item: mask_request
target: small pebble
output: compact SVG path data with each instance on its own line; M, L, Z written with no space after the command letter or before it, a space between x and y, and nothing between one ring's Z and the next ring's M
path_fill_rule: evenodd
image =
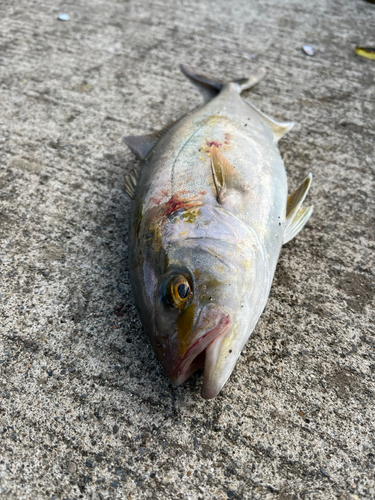
M75 462L69 462L68 468L68 472L71 474L74 474L76 471L76 466Z
M65 13L62 13L58 15L58 20L64 21L68 21L70 20L70 16L69 15Z
M305 45L302 47L302 51L307 55L312 56L314 55L314 51L312 47L309 45Z

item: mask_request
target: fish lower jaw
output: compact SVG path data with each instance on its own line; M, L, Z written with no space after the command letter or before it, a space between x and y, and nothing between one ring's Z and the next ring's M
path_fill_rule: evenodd
M191 362L189 366L182 370L176 370L170 377L172 383L176 386L178 386L185 382L190 376L202 366L204 365L205 361L205 349L199 353L195 358L191 360Z
M211 344L217 345L221 343L226 335L231 329L231 321L228 314L220 324L203 335L192 345L170 377L173 384L177 386L184 382L197 370L203 365L205 364L206 358L206 354L210 349Z

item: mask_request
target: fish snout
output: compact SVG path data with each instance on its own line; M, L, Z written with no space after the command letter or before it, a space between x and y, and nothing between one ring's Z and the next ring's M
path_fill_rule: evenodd
M227 334L231 327L231 316L219 306L212 304L208 304L201 310L191 335L191 339L185 351L181 353L179 361L176 367L170 377L172 381L175 385L180 385L185 381L199 368L205 363L206 355L206 351L209 349L211 344L216 342L221 339Z

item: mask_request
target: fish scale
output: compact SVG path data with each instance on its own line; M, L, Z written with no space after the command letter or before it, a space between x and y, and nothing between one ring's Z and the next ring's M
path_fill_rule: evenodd
M156 353L173 383L180 384L204 364L202 396L207 399L215 397L226 383L247 340L251 334L266 304L281 247L301 230L312 213L312 207L301 207L311 183L311 173L289 197L285 168L277 147L278 140L293 127L292 122L279 123L257 109L252 103L241 98L240 93L260 82L265 77L265 70L261 69L246 77L222 83L182 66L182 71L203 93L206 104L160 131L142 136L128 136L123 140L142 161L140 172L133 170L125 180L126 191L133 200L130 224L130 275L136 302L142 322Z

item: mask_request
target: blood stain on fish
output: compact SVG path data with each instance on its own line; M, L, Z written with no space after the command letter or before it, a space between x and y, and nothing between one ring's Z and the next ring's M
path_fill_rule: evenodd
M169 215L175 211L179 209L184 207L189 200L185 199L180 199L179 194L177 193L172 196L167 202L165 206L165 215Z
M223 144L218 142L213 140L214 141L207 141L206 143L209 148L211 148L213 145L218 148L222 146L222 145Z

